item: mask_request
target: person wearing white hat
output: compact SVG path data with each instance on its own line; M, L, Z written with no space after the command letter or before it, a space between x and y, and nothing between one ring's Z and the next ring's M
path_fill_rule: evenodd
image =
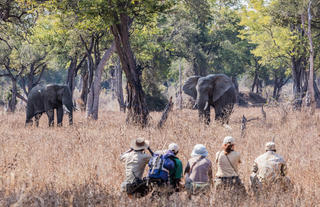
M231 192L232 193L231 191L236 190L238 195L239 193L243 196L246 195L246 190L239 177L238 171L238 167L241 162L240 155L240 153L235 151L235 139L231 136L226 136L223 141L222 147L224 151L220 151L216 153L216 161L218 169L215 180L215 187L218 193L222 190L226 190Z
M156 197L170 196L174 192L180 191L181 186L180 182L182 177L183 170L183 166L181 160L177 157L178 151L179 153L179 148L178 144L174 143L170 143L167 150L164 151L160 150L155 152L153 156L149 162L149 166L150 168L148 173L148 177L149 181L153 187L152 199Z
M149 146L149 141L143 138L139 137L131 141L130 150L124 153L120 156L120 160L125 163L125 181L121 184L121 188L122 192L127 192L128 195L143 196L147 193L147 189L145 183L142 178L144 171L145 167L149 161L153 153ZM147 148L151 154L151 155L144 153Z
M251 188L256 195L258 194L260 190L269 191L272 187L278 188L276 187L280 187L283 189L276 189L285 191L290 187L291 183L290 179L286 177L287 170L286 163L282 156L276 153L276 147L274 142L267 142L265 146L265 150L266 152L255 159L252 169L252 173L250 179Z
M203 144L198 144L194 146L194 147L191 154L191 158L188 161L185 171L185 188L186 188L190 198L191 198L191 195L195 195L199 193L203 193L208 192L212 183L212 165L211 161L207 158L208 154L208 152L206 148Z

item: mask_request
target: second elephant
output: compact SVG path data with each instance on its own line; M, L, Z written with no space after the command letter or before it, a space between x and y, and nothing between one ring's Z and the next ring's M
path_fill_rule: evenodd
M223 124L228 123L231 114L235 103L236 103L237 92L234 85L232 81L229 77L224 74L212 74L205 77L195 76L189 77L183 86L183 91L192 97L196 100L194 108L197 108L199 112L199 117L204 120L206 124L210 124L210 106L214 107L215 111L215 119L221 121Z
M53 126L54 122L54 108L57 112L57 125L62 126L63 117L64 111L68 112L69 116L69 125L72 125L73 121L73 105L71 92L68 86L64 85L55 85L57 84L43 85L40 84L31 89L28 95L27 107L26 116L26 125L33 123L32 118L35 117L36 125L38 127L40 116L41 118L42 113L46 112L49 122L49 126Z

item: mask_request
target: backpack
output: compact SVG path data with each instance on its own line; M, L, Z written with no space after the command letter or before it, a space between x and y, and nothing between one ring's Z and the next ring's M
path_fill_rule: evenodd
M148 164L150 169L149 170L148 174L148 178L157 180L161 180L163 182L167 182L169 177L169 170L164 167L164 165L166 160L163 154L154 154L150 160Z

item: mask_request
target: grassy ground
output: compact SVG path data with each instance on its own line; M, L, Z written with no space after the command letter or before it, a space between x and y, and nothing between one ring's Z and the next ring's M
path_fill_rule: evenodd
M254 159L264 152L264 144L274 138L277 146L277 151L286 159L288 166L288 175L295 184L294 193L287 197L274 197L258 202L253 199L248 199L242 206L316 206L320 204L320 123L319 112L311 118L304 112L289 112L285 118L282 108L266 108L267 120L262 122L260 108L236 108L231 117L230 125L232 129L227 129L212 123L208 127L198 122L197 112L192 110L174 111L170 114L166 124L161 131L154 127L160 118L161 113L151 113L150 127L143 129L125 124L125 114L117 112L100 111L99 121L87 121L84 114L76 112L74 118L75 124L71 127L67 126L67 116L65 116L64 126L60 128L48 128L46 115L41 118L39 128L32 127L24 128L25 115L22 111L15 114L0 114L0 206L141 206L151 205L156 206L205 206L222 204L214 198L214 190L207 196L189 201L183 193L171 196L169 201L165 199L152 203L148 196L138 200L131 200L119 192L120 185L124 177L124 166L119 160L119 155L128 149L131 139L142 136L149 140L152 150L165 149L171 141L179 144L181 148L179 156L185 165L195 144L201 143L207 146L209 153L209 157L213 162L216 152L220 150L223 137L230 134L236 138L236 150L241 153L242 163L239 170L242 181L248 187L252 164ZM248 122L244 136L240 137L240 121L243 114L249 119L258 117L261 119ZM217 172L215 163L212 171ZM229 202L225 206L233 206Z

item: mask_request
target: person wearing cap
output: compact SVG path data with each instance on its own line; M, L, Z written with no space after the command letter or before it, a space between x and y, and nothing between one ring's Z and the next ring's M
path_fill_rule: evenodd
M291 183L290 179L286 177L287 170L286 163L282 156L276 153L276 147L274 142L267 142L265 146L265 150L266 152L255 159L252 169L252 173L250 179L251 188L256 195L261 191L259 190L270 191L272 187L278 187L282 188L281 190L286 191L287 188L290 188Z
M217 171L215 181L215 188L217 192L224 191L235 193L239 195L246 195L246 191L244 186L239 177L238 171L238 167L241 162L240 153L235 151L235 139L230 136L226 136L223 141L222 150L216 153L216 161L218 170Z
M149 161L153 153L149 146L149 141L140 137L131 141L130 150L124 153L120 156L120 160L125 163L125 181L121 184L121 188L122 192L127 192L128 195L144 196L147 193L146 184L143 180L143 175L145 167ZM146 154L144 150L148 149L151 154Z
M198 144L194 146L194 147L191 154L191 158L188 161L187 165L185 169L185 188L186 188L190 199L192 194L193 195L197 194L201 192L205 193L206 192L210 189L210 185L212 184L212 165L211 161L207 158L208 154L208 152L205 146L201 144Z
M179 153L179 148L178 144L174 143L170 143L172 144L169 144L168 149L164 156L169 158L171 158L167 160L173 162L173 167L169 170L170 184L177 193L179 191L181 186L180 183L183 173L183 166L181 160L177 157L178 151Z
M179 153L179 148L178 144L174 143L170 143L172 144L169 144L168 149L164 151L159 151L155 152L156 157L157 156L161 156L163 160L163 172L168 172L166 173L160 173L160 179L149 178L150 180L154 185L154 189L153 196L158 196L160 197L164 195L169 196L174 192L176 192L180 191L180 182L182 177L183 169L182 163L181 160L177 157L178 151ZM149 166L153 165L150 162L154 161L151 159L149 163ZM153 172L152 168L150 168L149 172Z

